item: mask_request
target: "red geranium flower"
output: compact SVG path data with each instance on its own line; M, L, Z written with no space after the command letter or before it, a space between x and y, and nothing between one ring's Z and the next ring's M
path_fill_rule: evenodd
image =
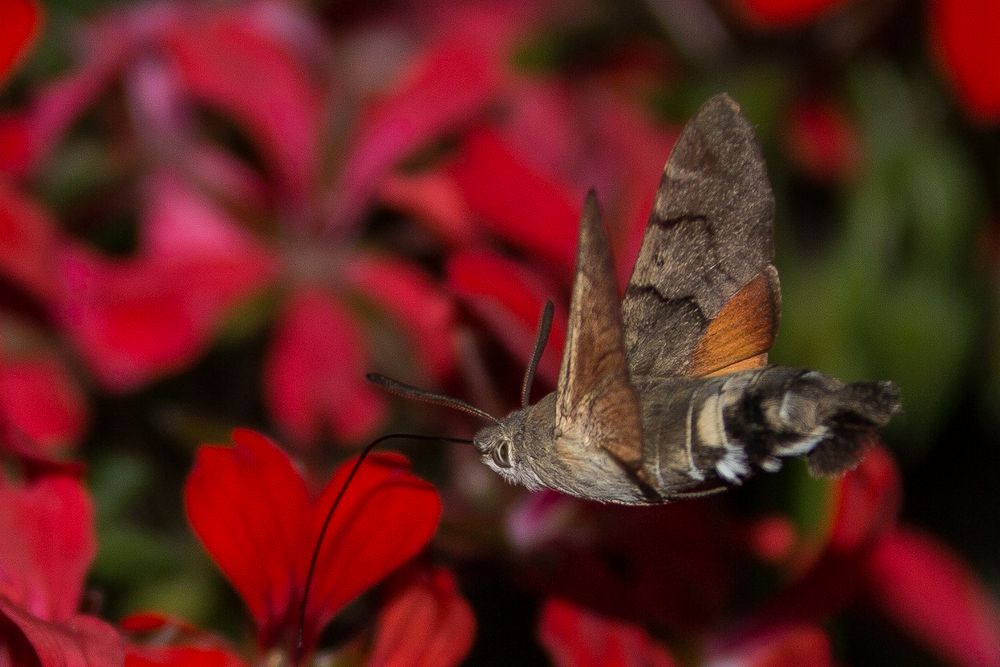
M257 627L258 642L263 652L290 651L299 659L312 651L320 631L346 604L419 552L434 535L441 509L437 493L430 484L410 474L407 460L398 454L374 454L365 461L346 492L321 545L301 629L300 614L307 575L324 519L344 483L352 462L342 465L318 494L313 494L286 454L261 435L247 430L234 431L235 447L202 446L184 490L186 510L196 534L247 605ZM300 651L294 648L298 631L303 639Z
M79 480L53 466L46 473L17 483L4 474L0 479L0 599L0 665L70 665L74 667L100 667L121 663L124 658L122 641L116 630L102 620L78 613L85 575L96 551L90 499Z
M402 160L482 111L493 96L497 81L494 63L474 40L445 33L404 38L381 57L377 78L352 79L362 73L335 57L315 20L290 5L271 3L219 9L166 3L109 14L87 32L85 56L78 70L44 88L16 124L24 130L28 169L38 167L78 116L117 81L129 103L125 142L138 147L151 171L142 192L138 250L132 257L109 259L74 245L59 255L59 319L98 378L108 388L127 391L187 365L201 354L230 308L264 285L281 286L289 298L288 307L278 308L278 341L267 353L265 401L275 421L295 447L313 444L325 435L346 442L360 442L378 428L386 411L384 396L367 388L358 370L369 367L370 337L356 304L366 302L400 324L424 373L440 380L452 369L451 304L424 269L407 260L357 249L359 228L383 178ZM247 140L264 164L254 167L214 139L213 124L203 122L205 108ZM383 35L379 26L353 25L351 51ZM331 383L353 401L331 400ZM275 241L269 251L259 247L258 238ZM323 156L340 156L329 165Z

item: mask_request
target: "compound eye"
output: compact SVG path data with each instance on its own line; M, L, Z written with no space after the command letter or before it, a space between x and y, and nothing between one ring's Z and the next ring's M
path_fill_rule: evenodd
M510 443L507 441L503 441L491 451L491 456L494 462L498 467L505 468L511 468L510 449Z

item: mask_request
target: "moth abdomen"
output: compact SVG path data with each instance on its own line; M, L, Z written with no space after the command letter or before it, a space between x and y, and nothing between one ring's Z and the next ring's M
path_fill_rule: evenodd
M856 466L876 429L885 426L901 407L899 392L895 384L888 382L865 382L849 384L818 372L781 367L770 367L753 373L754 377L747 385L741 399L727 407L725 421L728 435L744 444L749 459L755 466L768 471L780 469L782 457L804 456L812 473L819 476L836 475Z
M840 473L858 463L874 430L886 424L899 409L899 394L894 384L887 382L847 384L818 372L784 367L769 367L708 378L683 378L645 379L638 382L643 401L643 423L646 478L663 497L679 496L713 487L739 485L757 470L774 472L780 469L784 458L805 456L812 473L823 476Z

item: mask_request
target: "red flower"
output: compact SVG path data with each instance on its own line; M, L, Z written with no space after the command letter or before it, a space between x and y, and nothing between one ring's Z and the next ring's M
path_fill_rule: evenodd
M400 584L395 592L382 608L379 614L375 637L368 664L372 667L433 665L443 667L459 664L469 651L475 634L476 624L472 609L459 592L453 575L447 570L440 568L411 570Z
M294 469L287 455L264 437L245 429L234 432L235 447L202 446L183 492L188 516L198 537L245 602L254 619L262 650L287 650L295 640L306 577L323 520L346 478L351 462L340 467L318 496L311 495L302 476ZM310 653L322 628L346 604L419 552L435 533L441 505L434 487L409 473L407 459L395 454L375 454L363 463L334 516L319 553L304 620L302 656Z
M674 135L651 122L632 101L618 97L600 83L566 84L556 80L512 85L505 100L510 108L501 123L470 132L447 169L463 198L463 205L479 226L526 253L526 261L506 260L485 251L454 252L448 266L448 284L514 356L525 362L532 348L535 323L545 299L559 301L561 286L569 286L572 277L579 211L586 189L597 186L605 219L617 249L620 282L624 285L638 251L658 179ZM543 378L553 382L558 370L564 323L558 309L551 340L539 369Z
M836 514L824 549L806 570L792 580L791 584L720 639L720 646L751 643L753 637L770 636L776 628L820 622L854 602L867 601L914 639L952 664L975 666L1000 664L1000 615L995 604L950 550L932 538L896 524L896 514L900 498L899 477L892 458L880 447L873 448L859 467L837 482Z
M1000 31L1000 5L992 0L928 0L928 19L932 49L969 115L983 124L996 124L1000 119L1000 61L1000 40L996 39Z
M359 442L380 427L385 397L352 384L340 388L352 401L334 401L326 391L333 378L368 367L369 334L354 304L366 300L401 323L425 372L436 380L447 376L452 366L450 302L423 269L399 258L353 255L363 219L382 180L409 154L432 143L484 109L497 88L497 68L485 50L464 36L445 35L422 43L408 37L382 58L376 79L353 80L364 70L335 61L318 25L305 14L283 3L219 9L168 3L109 15L88 31L89 56L78 71L44 89L16 125L25 130L28 165L38 165L85 108L119 80L134 119L134 135L121 139L143 153L143 165L154 165L143 195L137 255L111 262L79 248L59 254L63 287L59 319L98 378L110 389L131 390L159 376L182 369L202 353L229 308L278 274L292 299L276 329L283 334L271 353L265 395L274 420L296 446L308 446L327 434L348 442ZM253 167L215 141L213 127L197 112L205 107L233 126L263 158L264 169ZM303 340L322 341L331 331L331 317L303 317L302 301L337 316L335 343L322 359L312 347L282 344L290 331ZM381 39L381 29L361 25L352 34L352 51L367 39ZM249 225L275 241L273 254L261 251L248 232ZM284 381L304 367L311 370L305 382ZM343 155L340 164L328 164L321 155Z
M364 335L348 309L334 294L316 288L301 290L290 298L279 318L278 327L265 364L264 375L265 396L275 419L290 436L301 442L317 441L325 431L346 442L362 440L384 417L387 411L384 397L363 379L369 363L365 348Z
M48 448L75 443L87 422L87 408L82 391L77 387L67 366L50 339L30 317L0 311L0 419L24 433L32 444ZM62 240L55 226L45 211L0 179L0 280L6 284L12 299L11 306L19 306L36 320L43 320L58 290L55 257Z
M950 664L974 667L1000 664L1000 609L975 580L964 563L947 547L928 535L908 528L897 528L880 540L867 561L866 594L898 626Z
M627 623L604 617L558 599L551 599L543 605L538 628L539 638L556 667L672 667L677 664L665 649L652 640L641 628Z
M90 498L78 480L66 474L47 474L27 481L19 486L6 479L0 479L0 597L0 665L66 665L76 667L97 667L120 664L124 658L122 641L115 629L97 618L77 613L85 575L95 552Z
M849 181L855 176L861 165L861 141L857 128L845 112L834 103L823 99L814 98L797 101L792 107L788 120L785 141L790 157L806 175L817 181L827 183L841 183Z
M111 261L81 246L67 245L59 256L58 271L62 281L59 308L60 321L96 375L110 390L131 390L155 377L182 368L204 348L228 310L268 282L273 273L273 260L227 214L177 177L163 172L150 179L145 223L137 257Z
M3 81L26 50L38 32L42 17L38 5L32 0L9 0L5 2L4 13L4 19L0 26L0 84Z

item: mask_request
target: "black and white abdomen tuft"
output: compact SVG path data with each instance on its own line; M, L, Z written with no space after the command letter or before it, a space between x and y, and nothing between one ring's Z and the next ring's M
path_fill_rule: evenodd
M804 456L813 475L834 475L854 467L860 461L871 435L901 409L898 390L892 382L845 383L818 372L784 367L771 367L710 378L639 379L638 383L661 399L643 404L644 446L647 478L658 492L667 495L726 485L738 485L758 470L774 472L780 469L784 458Z

